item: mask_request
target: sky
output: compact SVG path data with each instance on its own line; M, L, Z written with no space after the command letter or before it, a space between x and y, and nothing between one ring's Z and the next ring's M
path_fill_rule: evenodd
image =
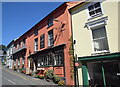
M63 3L64 2L2 2L2 44L6 45L6 46L13 40L17 38L23 34L31 28L42 19L55 9Z

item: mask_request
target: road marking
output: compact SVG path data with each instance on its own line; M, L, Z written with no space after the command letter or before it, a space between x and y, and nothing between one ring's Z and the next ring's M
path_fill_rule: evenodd
M10 73L20 77L23 79L27 80L31 80L37 83L39 83L41 85L46 85L41 83L41 84L40 83L36 81L37 79L36 80L34 79L25 78L21 76L14 72L10 72L10 71L3 68L3 70L4 70ZM39 80L39 79L38 78L38 80Z
M31 79L38 80L40 79L34 78Z
M16 73L10 72L9 70L3 69L4 70L10 73L20 77L23 79L28 80L28 79L21 76Z
M17 84L11 80L10 80L6 78L3 78L14 84Z

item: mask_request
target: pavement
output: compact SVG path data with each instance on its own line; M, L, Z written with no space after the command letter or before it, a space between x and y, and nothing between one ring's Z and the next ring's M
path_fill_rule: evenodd
M2 87L12 87L16 86L15 87L20 86L24 87L22 86L27 87L38 87L43 86L41 87L46 86L44 87L52 86L53 87L58 85L56 84L55 84L51 81L52 82L48 82L44 79L40 79L32 77L34 76L29 76L22 73L16 72L18 71L14 71L10 69L9 70L6 66L2 66Z

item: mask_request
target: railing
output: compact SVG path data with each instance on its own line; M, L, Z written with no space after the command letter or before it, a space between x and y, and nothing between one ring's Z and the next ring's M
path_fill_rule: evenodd
M23 45L18 47L19 48L13 48L13 54L14 54L25 49L26 49L26 45L24 43Z

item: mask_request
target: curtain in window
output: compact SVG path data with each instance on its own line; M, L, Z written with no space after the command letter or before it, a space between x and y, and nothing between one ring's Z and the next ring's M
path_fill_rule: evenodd
M93 37L94 49L95 51L99 51L108 50L108 45L106 32L105 27L103 27L96 29L92 30Z

